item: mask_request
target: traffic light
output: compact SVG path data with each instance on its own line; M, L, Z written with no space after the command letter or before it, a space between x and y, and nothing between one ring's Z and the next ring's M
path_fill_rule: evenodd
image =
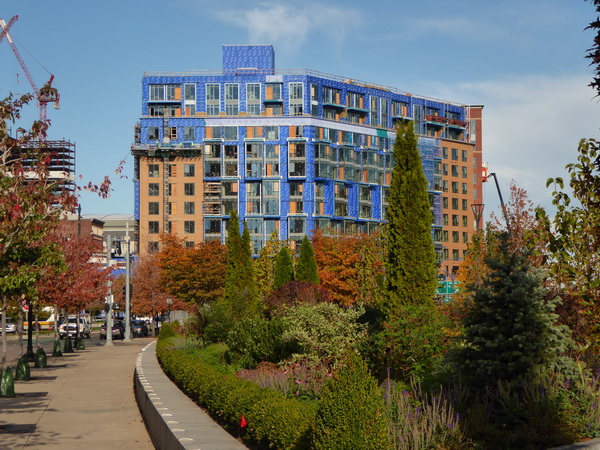
M126 297L126 285L124 285L122 289L123 295L124 300Z

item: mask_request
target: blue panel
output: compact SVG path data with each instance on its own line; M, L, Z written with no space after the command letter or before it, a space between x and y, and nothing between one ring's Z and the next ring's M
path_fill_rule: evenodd
M274 74L275 64L275 57L272 45L223 45L223 70L227 72L242 69L257 69L261 71L268 71Z
M134 180L134 219L137 221L141 220L140 219L140 184L139 180Z

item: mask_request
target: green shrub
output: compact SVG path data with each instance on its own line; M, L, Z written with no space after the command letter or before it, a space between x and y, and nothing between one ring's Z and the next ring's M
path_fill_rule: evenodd
M175 331L179 325L178 322L174 322L170 323L166 322L163 322L160 328L159 337L158 335L158 340L164 340L177 335L176 331Z
M367 366L360 357L352 353L348 353L333 380L325 385L316 417L313 434L313 449L385 449L390 448L387 436L387 427L385 407L383 394L376 381L370 374Z
M248 381L240 379L230 374L223 374L202 359L219 359L227 346L210 346L193 353L187 352L183 349L174 349L174 338L158 340L157 349L157 356L166 374L188 395L211 413L220 417L237 427L242 413L248 420L247 437L273 447L284 449L296 449L307 448L307 436L316 414L316 408L313 404L286 398L278 392L260 387Z
M237 323L229 333L227 339L227 343L229 350L226 355L227 360L240 366L247 369L255 368L261 362L269 362L276 363L290 357L296 347L289 343L284 341L282 337L285 329L283 320L276 318L271 320L246 318Z
M365 326L357 323L357 319L364 313L364 308L360 306L345 309L335 304L329 303L321 303L314 305L299 305L286 308L284 318L285 328L283 339L288 342L297 344L301 350L293 354L292 362L305 362L312 365L327 364L331 367L336 367L339 357L349 350L354 351L358 349L366 338Z

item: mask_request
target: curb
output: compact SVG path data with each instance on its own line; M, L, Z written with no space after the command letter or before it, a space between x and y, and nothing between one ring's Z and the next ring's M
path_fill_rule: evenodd
M156 340L143 348L138 355L134 377L134 388L137 402L151 438L158 450L173 450L177 449L194 450L238 450L247 448L222 428L205 412L179 389L164 373L156 358Z

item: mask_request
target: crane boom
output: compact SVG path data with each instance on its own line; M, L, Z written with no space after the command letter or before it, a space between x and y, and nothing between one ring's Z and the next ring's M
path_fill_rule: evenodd
M2 19L0 19L0 27L2 30L0 33L0 43L5 36L13 52L28 80L33 90L38 101L40 112L40 120L45 121L46 119L46 107L48 102L54 102L57 108L60 96L51 86L54 76L52 74L49 80L43 88L43 93L39 90L19 51L9 33L9 29L18 19L18 14L9 20L8 24Z

